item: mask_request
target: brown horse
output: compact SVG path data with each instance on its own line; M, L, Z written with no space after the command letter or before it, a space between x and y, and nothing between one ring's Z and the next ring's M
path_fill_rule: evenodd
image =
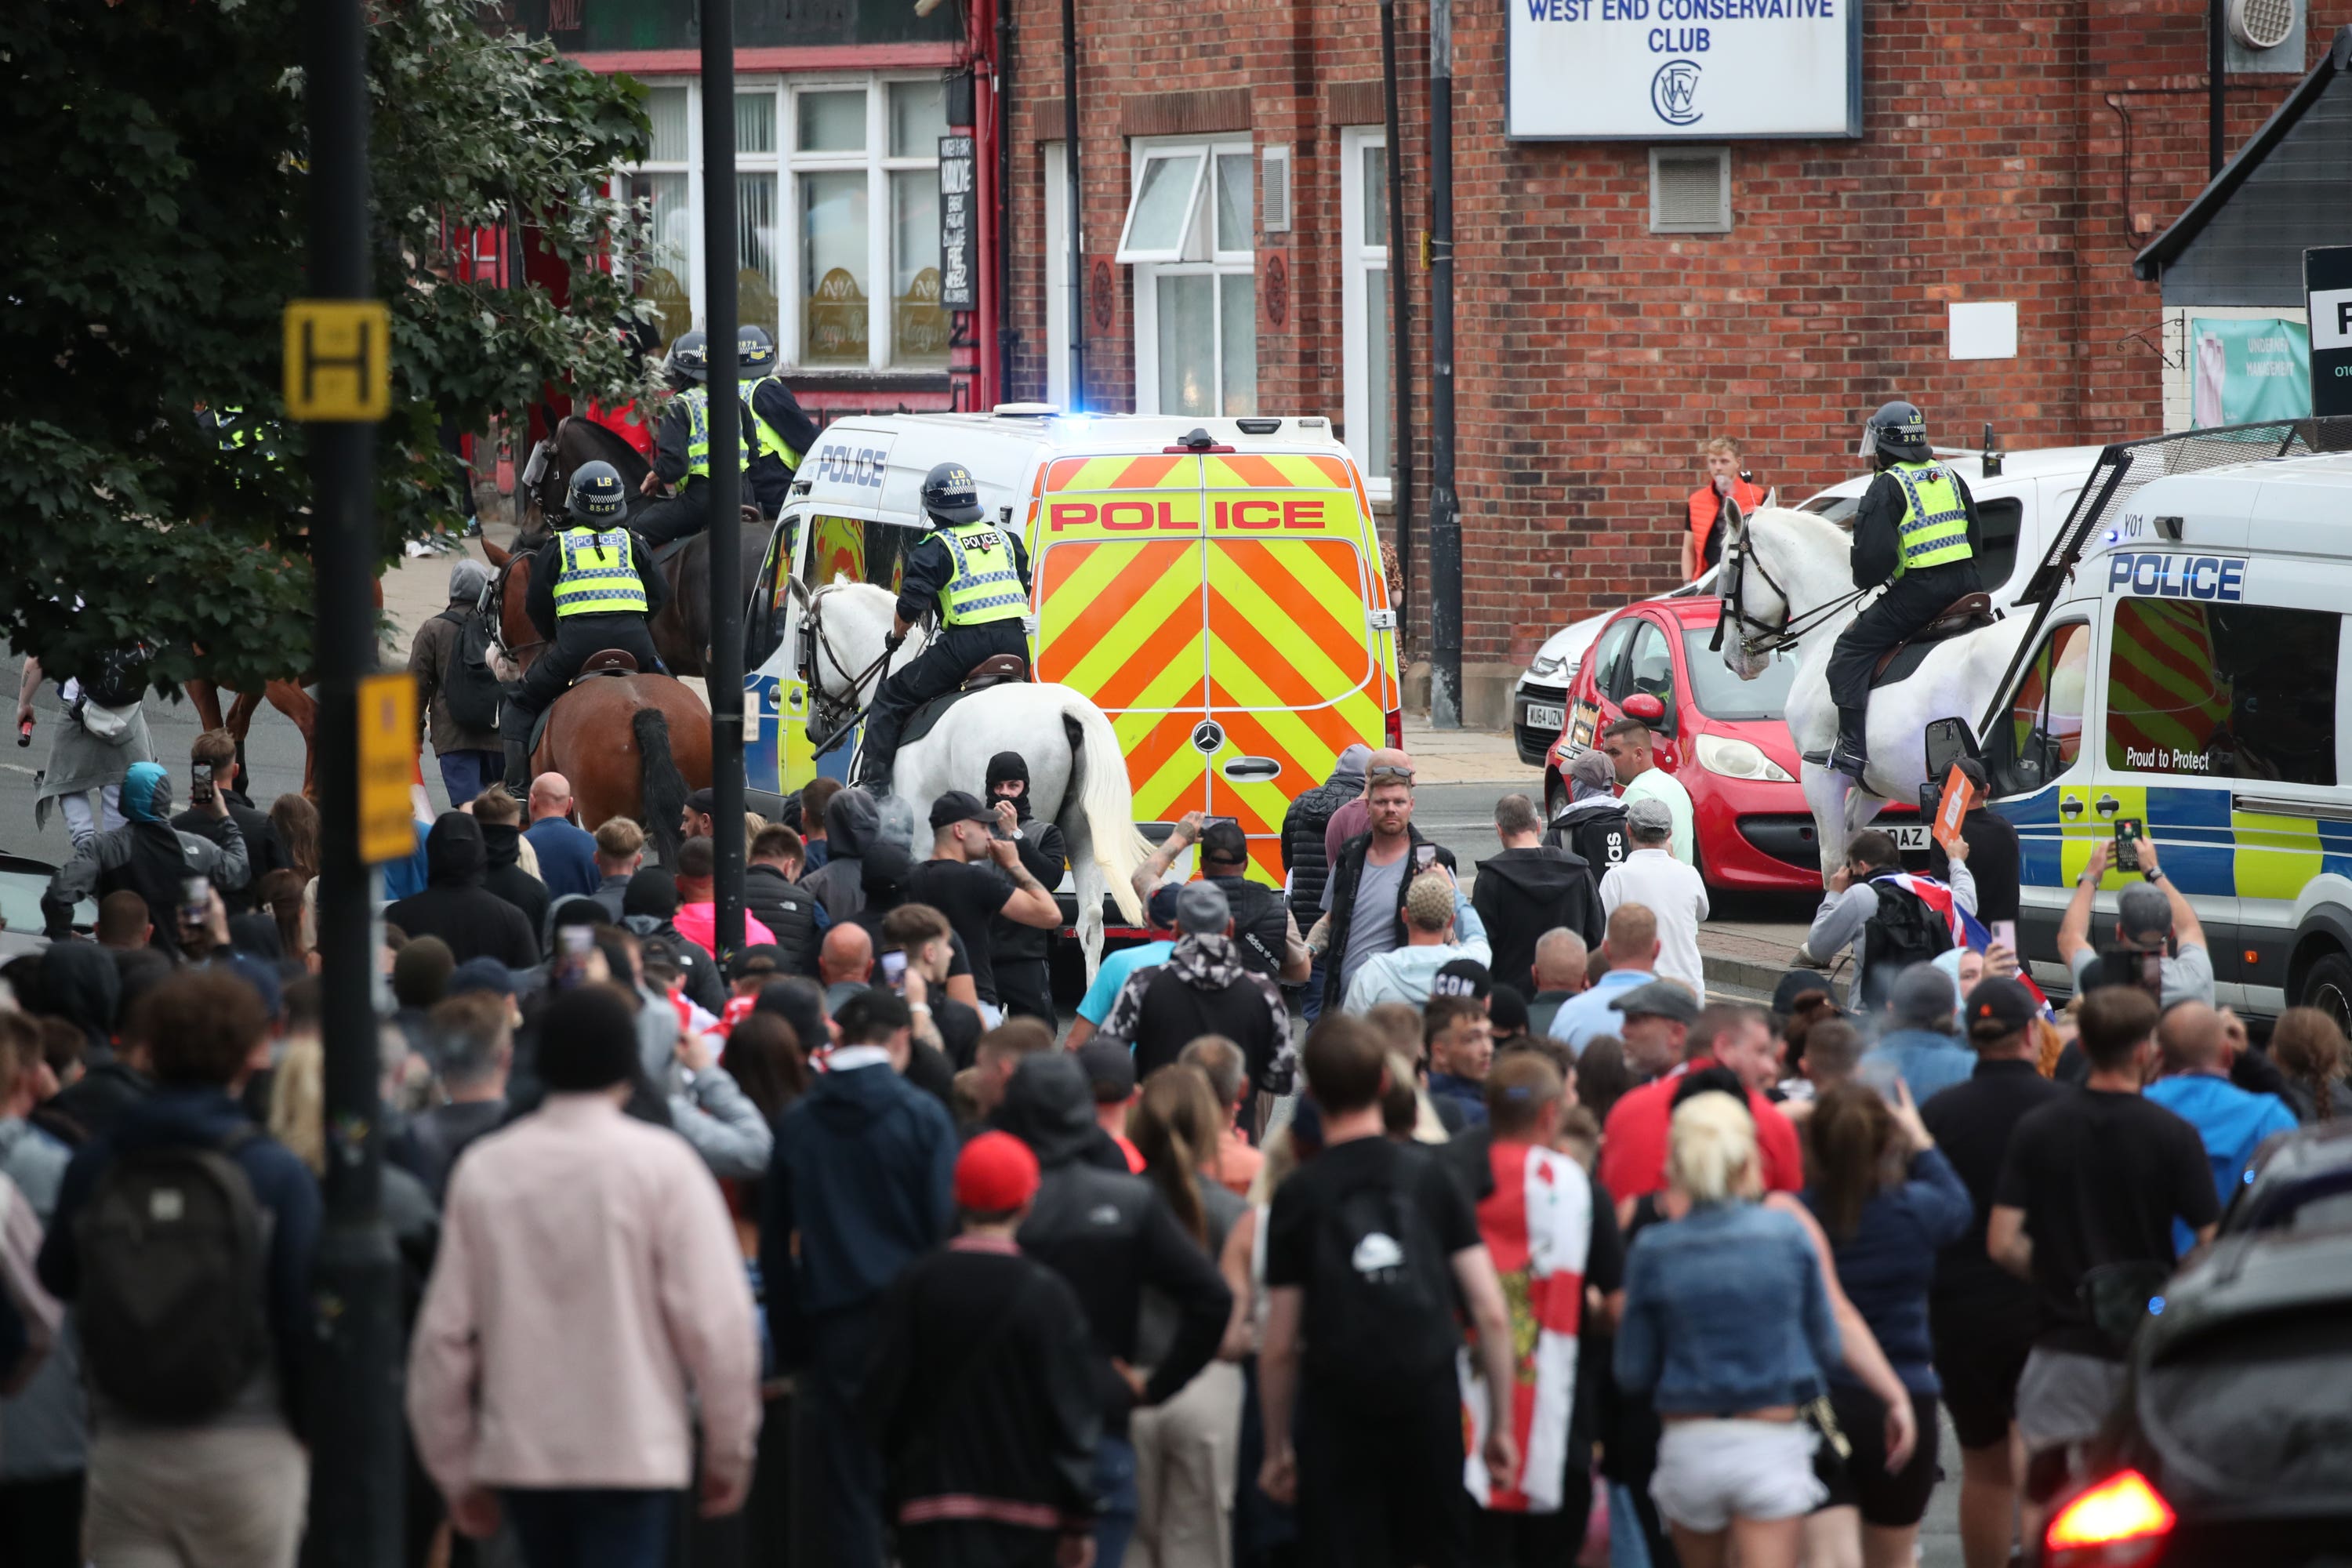
M305 757L301 793L315 799L315 738L317 706L304 688L310 678L269 679L260 692L238 691L225 716L220 704L220 692L228 689L205 678L191 678L184 687L195 707L203 730L227 728L234 739L241 769L251 723L265 700L292 721L303 739ZM383 588L380 578L373 584L373 605L380 612L383 604Z
M536 547L547 538L547 520L562 514L572 474L590 460L612 463L623 479L629 500L628 519L633 522L649 500L641 488L651 468L641 455L616 433L584 418L565 416L545 445L547 455L540 480L530 495L538 513L526 521L516 548ZM656 563L668 584L669 598L647 626L664 662L675 675L707 676L709 638L709 538L706 531L690 537ZM756 506L741 507L740 583L748 599L764 560L769 529Z
M532 771L562 773L572 785L582 826L591 831L614 816L629 816L645 826L665 865L674 864L687 795L711 783L709 711L691 689L671 677L653 672L585 678L555 700L532 761ZM500 552L494 558L501 568L495 588L499 612L499 637L509 657L526 670L547 647L524 609L533 557L530 553Z

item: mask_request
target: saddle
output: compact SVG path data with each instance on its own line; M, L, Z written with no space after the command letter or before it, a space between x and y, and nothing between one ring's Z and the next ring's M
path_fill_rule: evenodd
M1900 681L1917 668L1931 646L1959 635L1992 626L1999 619L1989 593L1979 591L1964 595L1945 608L1910 637L1881 653L1874 668L1872 688Z
M955 704L974 693L1001 685L1024 683L1030 679L1029 661L1019 654L997 654L983 660L970 671L958 689L925 703L911 713L902 730L898 744L903 747L925 737Z
M639 673L639 668L634 655L624 649L608 648L598 651L586 659L567 687L566 691L600 678L625 677ZM530 752L536 754L556 704L551 700L535 718L529 742Z
M707 524L705 529L651 546L650 563L657 567L665 565L684 550L692 540L707 533ZM765 517L755 505L742 505L739 509L742 527L748 531L759 531L766 526Z

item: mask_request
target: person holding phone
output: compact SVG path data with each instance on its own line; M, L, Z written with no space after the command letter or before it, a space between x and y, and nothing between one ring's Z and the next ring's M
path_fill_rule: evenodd
M233 822L245 843L249 879L242 887L222 889L229 915L246 914L257 907L257 891L269 872L292 865L268 813L256 808L243 792L244 771L237 759L236 739L225 729L200 732L191 745L189 807L172 817L171 827L225 847L225 823ZM226 804L226 816L214 810L214 795Z
M1139 899L1146 903L1188 847L1198 847L1197 861L1201 878L1222 888L1231 903L1238 958L1245 968L1286 984L1303 983L1311 972L1313 960L1280 891L1248 876L1251 866L1248 838L1236 819L1195 811L1186 814L1131 878Z
M126 889L138 892L147 905L153 931L152 944L173 958L180 956L179 934L188 878L202 877L221 889L244 889L250 877L246 843L218 789L204 810L216 821L221 841L175 829L170 822L172 794L168 773L157 763L133 763L123 782L121 801L126 822L86 840L53 876L41 901L46 934L56 940L70 935L72 908L80 899Z
M2135 836L2134 849L2143 882L2121 889L2113 931L2116 945L2128 952L2146 955L2156 960L2161 1005L2167 1008L2182 1000L2214 1004L2214 970L2202 928L2190 904L2165 875L2155 839ZM2078 994L2106 983L2105 957L2089 941L2094 900L2101 881L2115 859L2115 844L2104 841L2095 844L2059 927L2056 941L2059 957L2069 968Z

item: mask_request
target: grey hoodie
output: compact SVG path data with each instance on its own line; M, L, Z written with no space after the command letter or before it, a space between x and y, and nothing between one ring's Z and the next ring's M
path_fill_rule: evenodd
M829 847L826 864L803 878L804 883L824 909L830 921L836 924L856 916L865 906L863 858L880 832L880 815L873 795L860 787L839 791L826 807L826 832Z

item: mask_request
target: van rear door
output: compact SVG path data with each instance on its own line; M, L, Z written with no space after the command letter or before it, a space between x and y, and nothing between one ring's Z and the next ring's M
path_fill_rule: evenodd
M1207 532L1204 559L1208 679L1205 721L1200 738L1211 815L1235 817L1249 838L1255 876L1277 887L1284 881L1279 832L1290 800L1324 781L1345 746L1385 744L1387 712L1396 704L1394 672L1384 621L1388 602L1367 506L1350 462L1337 454L1211 454L1202 459Z

